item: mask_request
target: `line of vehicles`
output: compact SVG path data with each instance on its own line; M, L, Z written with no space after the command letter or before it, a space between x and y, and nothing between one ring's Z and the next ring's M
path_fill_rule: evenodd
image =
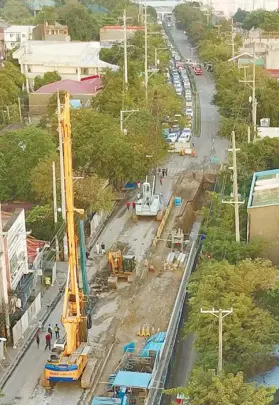
M168 83L174 87L176 94L184 98L184 117L179 114L175 114L174 118L166 117L165 127L163 131L166 142L170 144L182 143L183 144L190 143L192 135L193 105L193 101L191 85L186 68L186 64L190 64L191 60L182 61L179 53L178 53L166 34L164 34L166 44L170 50L172 57L169 65L168 76ZM181 123L184 121L188 122L185 127L181 130Z

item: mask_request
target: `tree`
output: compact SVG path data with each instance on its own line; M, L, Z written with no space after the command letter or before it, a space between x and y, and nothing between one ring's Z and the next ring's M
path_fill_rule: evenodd
M42 76L44 77L38 76L36 76L34 80L34 89L35 91L39 89L41 87L48 84L56 82L61 80L61 77L56 70L52 72L47 72Z
M89 212L96 211L109 211L112 206L114 198L112 190L107 184L106 180L102 179L95 175L87 176L82 176L82 173L74 173L78 177L84 177L75 182L74 185L75 200L76 206ZM36 198L40 203L50 205L53 199L53 188L52 167L52 163L56 162L56 177L57 181L56 186L58 204L60 201L61 190L60 185L60 174L59 157L54 154L42 160L38 164L32 171L31 176L32 191L34 192Z
M181 387L166 391L167 394L183 394L189 401L190 405L269 405L273 399L273 394L275 393L275 389L271 388L261 387L253 383L246 383L244 379L244 375L240 372L235 375L223 373L219 376L215 374L214 370L205 371L201 369L196 369L194 370L187 388Z
M22 1L18 0L7 0L5 4L3 9L1 10L1 14L4 19L5 20L11 24L28 24L32 23L32 16L24 5Z
M99 37L99 28L96 23L94 16L88 11L86 7L79 3L70 3L58 9L60 18L67 22L69 29L69 33L72 41L88 41L97 40Z
M236 23L242 23L240 24L244 23L244 22L247 18L249 16L249 12L245 10L243 10L240 8L238 8L236 13L235 13L233 17L233 21Z
M37 206L31 210L28 214L26 218L26 226L27 230L32 231L32 236L40 240L48 241L52 240L55 233L55 227L53 213L53 208L51 204L47 205ZM63 225L60 222L58 225L59 226Z
M45 22L46 21L55 21L59 19L59 15L58 11L56 7L46 6L44 6L35 17L35 24L41 24Z
M32 193L30 181L30 178L32 170L38 163L43 158L54 153L56 146L53 138L49 133L31 126L26 128L7 133L4 136L0 137L0 148L2 155L0 170L1 185L0 186L0 200L9 200L14 199L32 201Z
M262 361L267 359L278 340L279 335L278 328L278 321L272 317L268 310L257 306L253 296L259 292L271 290L276 288L276 270L269 261L259 259L254 261L248 260L240 262L234 266L225 261L217 262L212 260L203 263L192 277L189 285L190 303L190 312L189 319L185 327L185 333L195 332L197 337L195 345L200 355L200 363L205 366L213 368L217 366L218 352L218 320L201 314L200 308L233 308L233 313L227 318L223 325L223 365L225 371L236 372L241 369L247 373L259 370Z

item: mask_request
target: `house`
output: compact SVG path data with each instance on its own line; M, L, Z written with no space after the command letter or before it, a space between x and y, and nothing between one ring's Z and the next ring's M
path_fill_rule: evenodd
M124 41L124 27L119 25L120 26L112 26L108 25L110 26L105 26L101 28L100 29L100 41L103 42L108 43L106 42L113 43L120 43ZM127 39L131 38L133 36L135 32L140 31L144 31L144 27L140 26L127 26Z
M62 80L80 80L89 76L99 75L107 69L118 70L117 66L108 63L100 60L99 55L100 49L100 43L96 42L40 41L28 41L13 53L13 58L17 60L21 67L21 72L26 76L26 88L28 92L33 88L34 80L36 76L43 76L46 72L57 71Z
M243 45L239 52L247 52L252 54L255 46L255 52L258 56L265 55L268 49L273 48L279 48L279 33L273 32L265 32L260 29L253 29L247 32L243 36Z
M250 65L252 65L254 59L253 54L246 52L242 52L244 53L239 54L228 60L229 62L233 62L237 63L238 67ZM255 56L255 62L256 66L260 66L263 67L265 66L265 62L264 58L257 56Z
M252 181L248 203L247 207L248 217L247 237L249 242L256 239L261 238L268 242L268 246L265 252L266 256L275 264L279 264L279 169L275 169L273 170L264 171L254 173Z
M54 41L70 41L70 38L67 26L55 21L46 21L42 24L38 24L33 30L32 37L33 40Z
M4 29L4 41L5 49L10 50L12 50L17 47L20 46L30 39L32 39L32 33L35 26L30 25L26 26L22 25L14 25Z
M63 80L59 81L43 86L35 92L29 94L29 112L31 117L38 116L47 115L47 109L51 96L59 91L64 91L68 92L72 96L72 100L79 101L79 104L83 106L90 106L92 98L99 92L102 87L101 78L97 76L90 79L82 81L70 80Z

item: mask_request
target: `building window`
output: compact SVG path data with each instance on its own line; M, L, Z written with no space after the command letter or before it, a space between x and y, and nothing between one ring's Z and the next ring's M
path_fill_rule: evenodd
M81 68L81 75L88 75L89 73L89 69L87 68Z

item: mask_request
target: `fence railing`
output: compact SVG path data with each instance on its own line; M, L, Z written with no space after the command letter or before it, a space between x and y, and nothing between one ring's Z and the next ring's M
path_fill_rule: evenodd
M187 247L186 252L188 255L186 266L173 309L170 321L168 327L165 340L164 345L160 354L159 362L157 368L154 370L150 386L150 389L146 405L159 405L161 400L166 379L167 372L174 346L183 309L186 293L186 289L195 261L199 246L199 232L201 224L201 218L194 223Z

